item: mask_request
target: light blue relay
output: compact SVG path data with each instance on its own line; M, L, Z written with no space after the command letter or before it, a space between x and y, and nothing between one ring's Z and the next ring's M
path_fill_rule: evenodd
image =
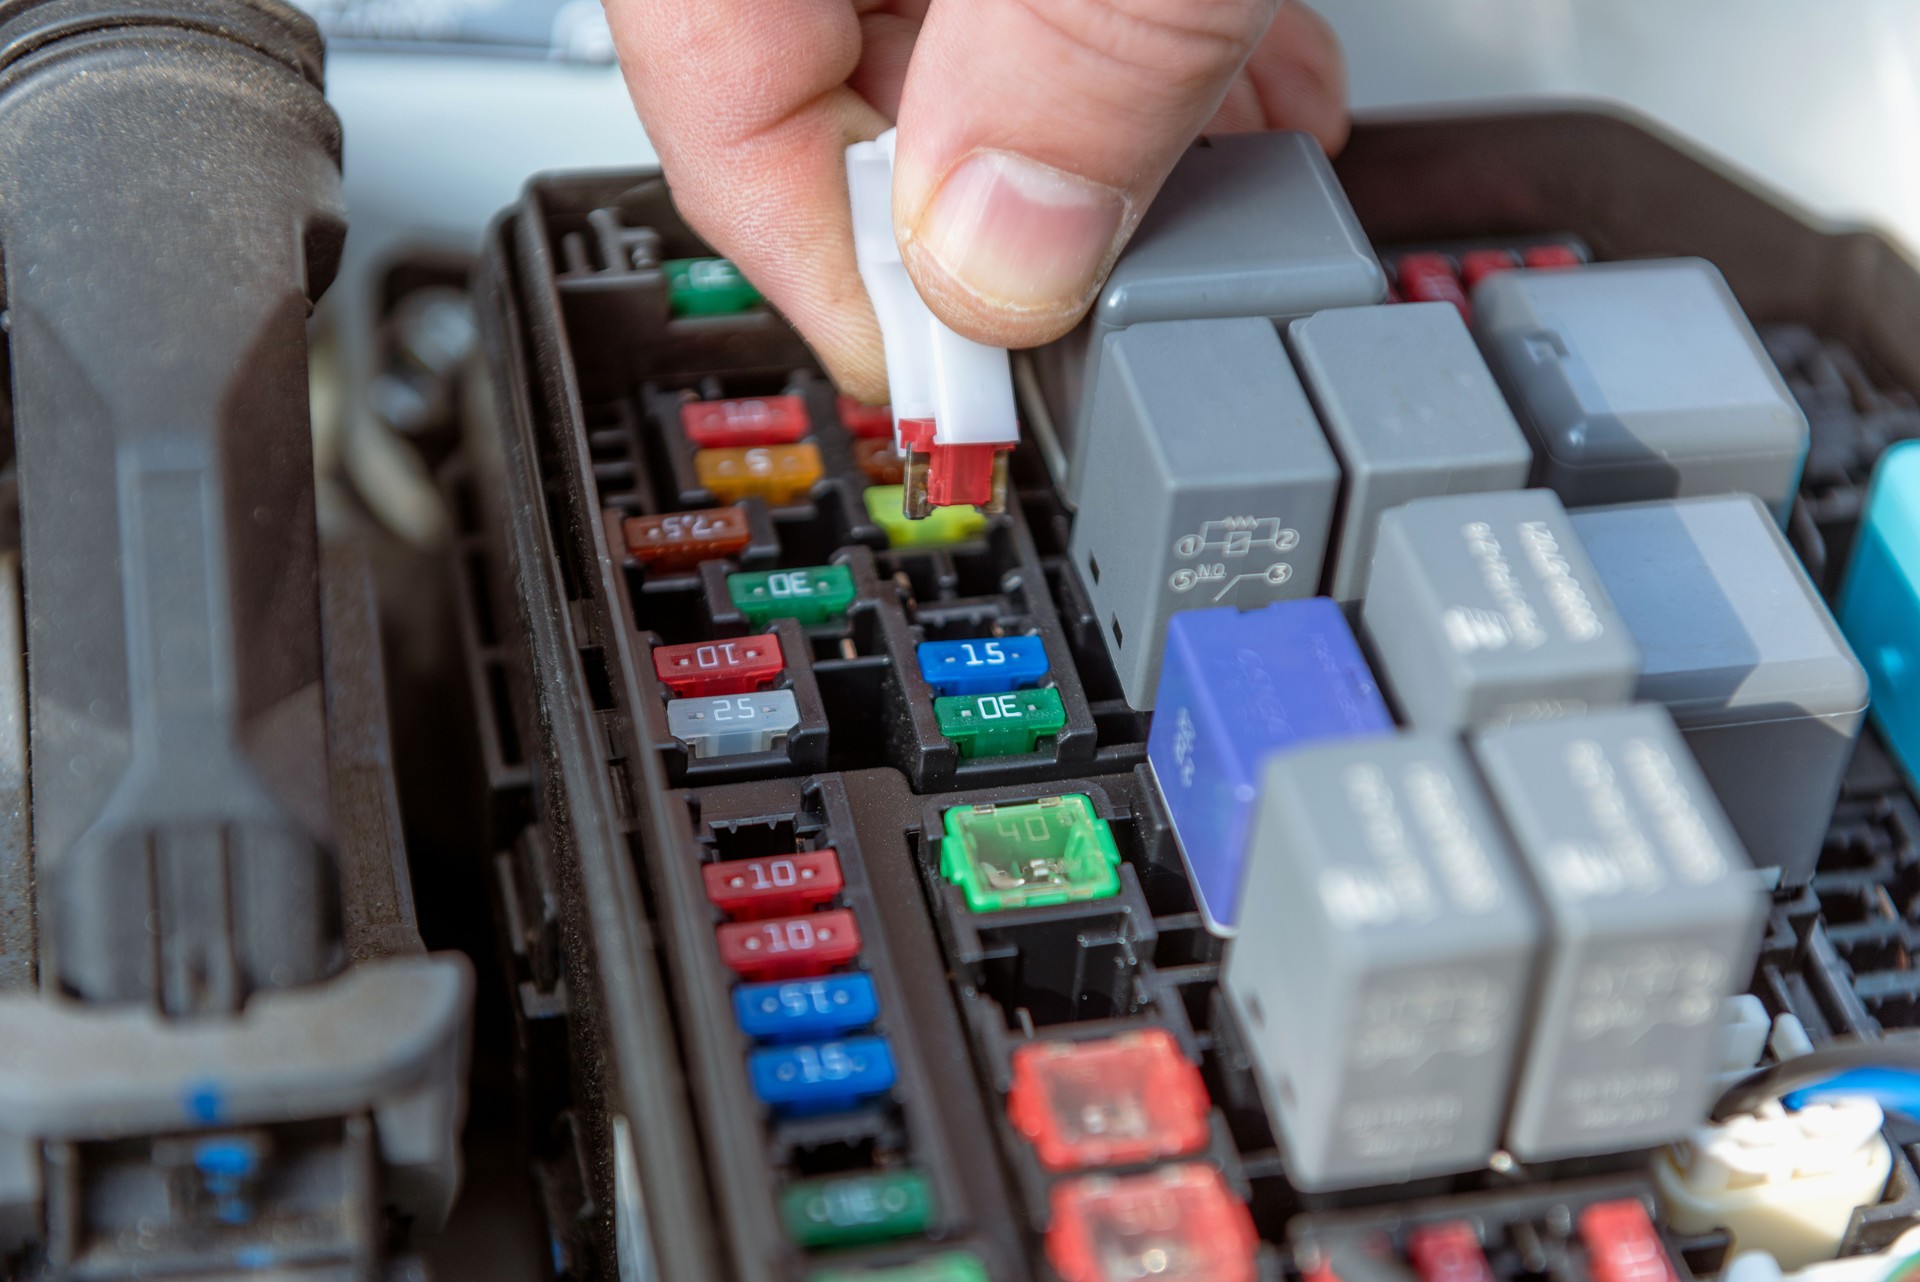
M1037 684L1047 675L1049 665L1043 642L1038 636L1012 636L1008 637L924 642L917 647L918 664L923 677L939 696L973 695L1002 693Z
M1395 725L1340 607L1328 597L1284 601L1245 613L1231 608L1178 612L1169 618L1165 655L1149 742L1149 758L1193 880L1202 914L1216 934L1234 933L1249 828L1264 762L1278 752L1312 743L1392 733Z
M1885 452L1877 466L1840 605L1840 624L1871 681L1871 711L1885 741L1910 778L1920 783L1920 441L1899 444Z

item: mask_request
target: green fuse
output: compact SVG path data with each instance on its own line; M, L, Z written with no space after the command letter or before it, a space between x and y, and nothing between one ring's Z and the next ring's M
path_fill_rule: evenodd
M949 1253L920 1260L910 1264L874 1270L831 1270L810 1275L807 1282L992 1282L979 1258L970 1253Z
M965 542L977 537L986 527L987 519L975 506L958 505L933 508L927 517L917 520L907 518L902 509L903 487L898 485L871 486L864 491L864 502L870 520L885 532L892 547L903 548L950 545Z
M1033 752L1041 738L1060 734L1067 720L1059 693L1052 687L1003 693L938 697L933 702L940 733L955 743L962 758L1007 756Z
M932 1195L926 1178L915 1171L810 1179L791 1184L780 1196L780 1212L789 1237L807 1248L831 1248L924 1233L932 1219Z
M753 308L762 301L761 295L742 275L729 259L715 257L666 260L661 266L668 279L671 313L676 316L696 316L734 314Z
M727 576L727 587L733 605L754 625L761 627L778 618L795 618L803 624L823 623L842 616L856 597L856 590L850 570L844 566L834 565L787 570L736 573Z
M945 812L941 873L962 890L970 910L979 911L1040 906L1107 897L1117 894L1119 855L1108 824L1096 816L1090 798L1078 793L1025 802L953 807Z

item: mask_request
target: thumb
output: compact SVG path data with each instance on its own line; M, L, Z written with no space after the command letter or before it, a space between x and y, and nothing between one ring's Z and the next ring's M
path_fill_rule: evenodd
M1220 105L1226 91L1275 15L1281 0L933 0L908 70L898 120L894 215L904 260L923 296L948 324L968 337L998 346L1027 347L1061 336L1079 320L1176 159Z

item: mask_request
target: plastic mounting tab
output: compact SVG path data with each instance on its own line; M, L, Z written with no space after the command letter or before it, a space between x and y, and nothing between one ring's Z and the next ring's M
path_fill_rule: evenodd
M1008 455L1019 438L1008 351L978 343L959 335L934 316L918 292L901 259L891 216L895 131L889 130L875 141L850 145L847 155L856 258L860 275L871 297L882 332L894 420L895 443L906 460L903 512L909 519L924 519L933 507L972 504L994 514L1004 510Z

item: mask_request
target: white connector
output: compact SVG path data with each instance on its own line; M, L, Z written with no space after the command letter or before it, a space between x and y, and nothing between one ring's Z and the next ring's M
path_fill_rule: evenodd
M906 459L905 515L919 520L935 506L972 503L992 513L1004 510L1007 454L1018 441L1018 423L1007 350L966 340L935 317L915 287L901 258L891 218L895 131L889 130L874 141L849 146L847 160L857 265L881 326L895 425L895 443Z
M1653 1175L1672 1227L1684 1234L1723 1228L1732 1236L1731 1251L1762 1251L1790 1271L1836 1255L1856 1208L1879 1200L1891 1172L1892 1153L1881 1131L1884 1120L1879 1104L1861 1097L1809 1105L1791 1113L1772 1102L1758 1112L1702 1127L1655 1159Z
M1721 1282L1892 1282L1894 1272L1904 1260L1920 1252L1920 1228L1908 1230L1881 1252L1820 1261L1795 1270L1784 1270L1779 1262L1764 1252L1751 1251L1732 1257L1721 1275Z

